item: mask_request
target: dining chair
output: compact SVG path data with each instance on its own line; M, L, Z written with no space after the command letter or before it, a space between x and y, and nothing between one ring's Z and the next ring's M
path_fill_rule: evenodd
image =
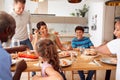
M61 42L64 47L67 48L71 46L71 41L63 41Z
M79 71L74 70L76 71L72 71L72 80L76 80L74 78L74 75L79 75L78 72ZM96 70L93 76L93 80L96 80ZM84 70L84 74L88 74L88 71L86 70Z

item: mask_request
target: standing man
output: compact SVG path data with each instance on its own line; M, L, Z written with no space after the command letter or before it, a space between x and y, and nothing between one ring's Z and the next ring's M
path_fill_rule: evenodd
M32 51L33 48L31 43L32 37L31 31L33 31L31 29L30 14L28 12L24 11L26 0L14 0L14 5L13 12L11 14L14 18L16 22L16 25L15 34L12 39L13 40L19 40L20 42L20 44L25 45L27 45ZM28 30L27 26L29 26L29 28L30 30Z
M20 45L26 45L32 50L33 50L32 43L31 45L32 37L32 32L30 18L30 14L28 12L24 11L26 0L14 0L14 4L13 7L14 5L13 12L11 14L14 18L16 22L16 25L15 34L12 39L13 40L19 40L20 41ZM35 72L33 72L32 75L33 77L35 74ZM29 31L28 29L29 26Z

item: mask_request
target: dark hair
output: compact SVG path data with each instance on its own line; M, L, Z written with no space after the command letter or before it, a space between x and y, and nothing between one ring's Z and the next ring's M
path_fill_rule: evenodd
M21 2L19 3L25 4L26 2L26 0L14 0L15 3Z
M84 28L81 26L76 26L75 31L76 33L76 30L80 30L84 32Z
M36 50L38 54L39 55L43 58L47 59L48 63L52 65L55 70L59 72L60 67L59 62L60 64L59 59L59 58L56 47L52 41L48 39L42 39L44 40L39 40L36 44Z
M47 26L45 22L43 21L39 21L41 22L38 22L36 27L38 28L36 29L40 29L42 25L43 26Z
M13 32L15 31L13 31L16 26L15 27L16 23L13 17L7 13L3 11L0 11L0 33L4 31L6 28L10 27L11 31L12 29L11 33Z

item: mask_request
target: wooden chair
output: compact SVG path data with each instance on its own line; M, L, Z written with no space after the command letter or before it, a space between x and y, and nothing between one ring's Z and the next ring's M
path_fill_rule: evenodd
M72 80L74 80L74 75L77 74L78 74L79 76L78 71L72 71ZM96 70L93 76L93 79L96 80ZM88 71L86 70L84 70L84 74L88 74Z
M64 47L66 47L66 48L71 46L71 41L64 41L62 42L61 42Z

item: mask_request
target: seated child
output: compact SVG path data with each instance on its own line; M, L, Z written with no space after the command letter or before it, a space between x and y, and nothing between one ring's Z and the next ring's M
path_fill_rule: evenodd
M41 70L42 73L41 76L36 75L34 76L33 76L32 80L67 80L63 78L65 78L65 77L63 73L59 64L59 62L60 64L59 59L56 47L52 41L48 39L43 39L45 40L39 40L36 44L36 50L42 61L42 65Z

